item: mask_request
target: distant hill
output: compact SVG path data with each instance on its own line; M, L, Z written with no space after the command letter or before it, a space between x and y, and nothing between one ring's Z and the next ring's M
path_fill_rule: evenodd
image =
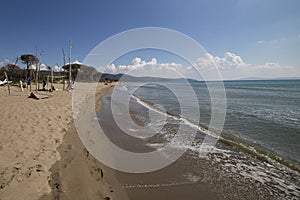
M271 78L255 77L249 77L245 78L237 79L239 80L300 80L300 77L281 77Z
M265 80L268 78L256 77L248 77L239 79L237 80Z
M276 80L300 80L300 77L278 77L276 78L274 79Z
M115 80L119 81L119 80L123 81L132 82L165 82L180 81L184 81L186 80L190 82L197 81L193 79L175 78L169 78L151 77L147 76L141 77L137 77L124 74L110 74L104 73L106 74L102 74L101 80L103 78L105 78L109 80Z
M80 69L79 73L80 77L76 77L78 78L84 81L84 80L91 81L97 81L99 80L103 82L106 81L121 81L119 80L130 82L155 82L174 81L183 81L187 80L190 82L198 81L193 79L175 78L169 78L151 77L147 76L141 77L137 77L125 74L121 74L121 73L118 74L102 73L98 71L94 67L88 66L81 64L79 64L75 63L77 64L72 64L72 72L75 68L75 70ZM254 77L245 77L247 78L235 79L232 80L300 80L300 77L278 77L274 78ZM67 65L62 67L66 69L67 71L70 67ZM74 73L75 77L77 73Z

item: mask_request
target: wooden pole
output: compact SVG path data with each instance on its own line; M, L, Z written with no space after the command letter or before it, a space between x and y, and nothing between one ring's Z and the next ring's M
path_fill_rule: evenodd
M49 91L49 86L48 88L49 84L49 75L47 75L47 91Z
M25 73L26 71L25 76L26 81L25 79L26 87L27 91L28 89L28 74L29 63L28 60L26 64L27 64L26 69Z
M69 43L69 89L73 88L72 87L71 83L72 85L72 75L71 60L71 52L72 44L72 40L70 40Z
M17 67L17 63L19 58L17 56L15 63L14 64L14 68L12 68L15 69L16 65ZM11 79L13 82L13 75L12 76L11 74ZM12 74L13 74L13 73L15 70L13 70L13 71Z
M40 62L38 61L35 62L36 68L36 79L35 77L36 85L36 93L38 90L38 67ZM38 56L38 48L39 47L35 46L36 50L36 59Z
M9 94L10 96L10 86L7 74L8 73L4 72L5 78L6 76L7 83Z
M21 79L20 80L20 87L22 93L23 91L23 83Z
M53 87L53 67L51 67L51 91Z
M62 47L63 59L63 66L65 66L66 62L64 49ZM65 72L64 74L63 72L63 90L65 90ZM63 71L64 72L64 70L65 69L62 69Z
M42 52L41 50L40 55L39 61L38 72L38 78L40 73L40 68L42 57L43 50ZM38 90L39 88L39 81L38 83Z

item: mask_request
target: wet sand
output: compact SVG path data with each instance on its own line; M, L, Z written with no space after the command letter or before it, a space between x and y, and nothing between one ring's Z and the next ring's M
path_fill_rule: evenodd
M101 199L105 200L112 199L123 199L116 196L122 193L115 194L115 190L119 188L118 183L115 182L113 171L108 169L108 168L95 159L86 149L83 145L78 135L73 121L69 130L63 139L63 143L59 146L58 150L62 158L56 162L50 169L51 173L49 184L52 188L52 192L41 197L40 200L65 199ZM96 98L100 98L104 95L111 93L113 88L112 85L99 84ZM99 111L102 107L100 100L97 108Z
M176 161L167 167L160 170L148 173L137 174L131 173L126 173L110 169L113 173L115 178L123 190L125 190L126 198L133 200L146 199L144 200L167 199L177 200L186 199L192 200L201 199L275 199L266 187L255 180L247 179L237 173L230 173L222 169L221 163L216 163L209 159L199 158L199 155L189 150ZM113 120L109 105L110 99L108 96L104 98L104 108L98 117L102 128L109 138L124 149L134 152L148 152L151 147L145 146L145 141L131 140L120 130ZM124 197L119 199L125 199Z

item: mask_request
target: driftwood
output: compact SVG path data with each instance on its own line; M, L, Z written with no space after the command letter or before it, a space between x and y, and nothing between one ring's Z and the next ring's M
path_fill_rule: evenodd
M32 98L37 100L49 98L48 95L35 93L31 92L30 96L27 98Z

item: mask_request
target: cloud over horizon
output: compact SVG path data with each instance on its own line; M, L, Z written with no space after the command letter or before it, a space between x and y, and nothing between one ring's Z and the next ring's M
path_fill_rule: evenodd
M244 62L241 57L235 54L230 52L226 52L224 55L224 57L220 57L214 56L208 53L206 53L197 60L197 66L201 68L202 69L214 68L216 67L220 70L229 70L239 68L243 68L249 66L249 64L244 63Z
M146 74L150 76L155 76L160 75L166 78L180 77L180 74L184 72L185 68L180 64L172 62L173 63L158 63L157 59L153 58L149 61L142 60L141 58L137 57L131 61L131 64L127 65L123 65L115 66L115 64L111 64L109 65L105 68L105 72L112 73L126 73L130 72L134 74L131 75L141 75Z
M189 65L185 66L183 64L174 62L159 62L157 58L153 58L149 60L146 60L139 57L136 57L131 60L130 64L121 64L117 65L113 63L105 67L99 67L98 71L115 74L119 73L128 74L136 76L155 76L167 78L180 78L182 77L187 78L202 79L201 75L205 75L206 79L214 80L216 71L217 69L224 80L240 79L250 77L268 78L285 77L300 77L300 66L295 66L285 65L277 62L271 61L260 64L251 64L244 61L241 56L231 52L226 52L223 57L215 56L207 52L197 59L193 66ZM0 67L3 67L12 61L6 59L0 62ZM50 70L49 66L43 63L41 66L41 70ZM62 68L58 66L52 66L53 70L56 72L62 71ZM72 63L82 64L78 60ZM30 66L31 69L36 69L35 66Z
M297 67L291 66L282 65L276 62L267 62L263 64L256 65L247 63L245 63L241 57L231 52L226 52L223 57L213 56L212 54L206 53L197 59L196 63L192 66L184 66L179 63L170 62L164 63L159 63L157 59L153 58L149 61L144 60L138 57L134 58L129 65L123 65L121 64L117 66L113 64L107 66L104 71L108 73L127 73L129 72L133 75L140 76L144 75L165 77L168 78L176 78L181 77L194 78L199 79L199 74L195 68L196 67L201 73L204 72L212 72L217 68L224 79L237 79L251 77L273 78L278 77L290 77L291 73L294 76L300 76L300 71Z
M0 67L3 67L8 64L12 62L8 59L4 59L6 60L0 61Z

